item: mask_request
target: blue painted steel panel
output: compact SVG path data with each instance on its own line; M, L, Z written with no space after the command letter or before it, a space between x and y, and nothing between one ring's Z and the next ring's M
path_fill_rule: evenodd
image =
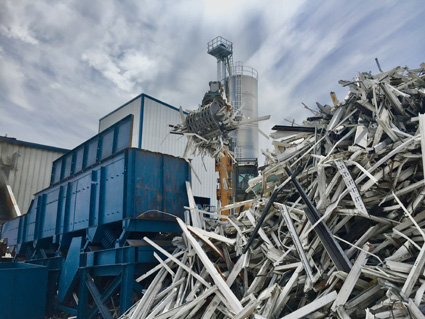
M191 174L189 165L184 161L177 161L171 156L162 157L164 161L163 165L164 169L163 182L164 192L165 196L164 201L164 211L184 219L184 211L183 207L187 205L187 192L185 182L182 188L181 181L190 181ZM163 219L168 219L163 216Z
M8 244L14 246L18 243L19 230L20 228L22 218L16 218L9 221L3 225L2 232L2 237L8 239Z
M133 189L135 190L134 199L135 206L133 210L134 214L126 217L135 217L144 212L143 219L169 220L173 218L160 212L172 214L182 218L184 213L183 206L187 205L187 195L185 186L183 181L189 180L190 173L188 164L182 160L178 160L172 156L156 153L146 152L144 153L135 153L135 162L144 164L135 166L135 186Z
M144 111L144 107L145 97L142 93L141 97L141 101L140 116L140 123L139 134L139 138L138 147L141 148L142 148L142 137L143 125Z
M143 165L139 166L136 166L136 173L134 177L136 182L136 206L135 210L141 213L149 211L148 206L159 211L164 211L163 198L164 198L163 177L163 161L159 154L144 154L143 159ZM148 217L156 211L151 213L146 213L144 217ZM138 158L141 154L136 154ZM136 157L136 162L139 161Z
M36 215L38 207L38 203L41 199L39 195L38 197L35 198L32 206L29 213L25 215L24 214L25 222L24 227L23 242L32 242L35 238L34 239L35 231Z
M62 166L62 170L61 179L63 179L71 175L72 162L73 158L73 154L70 154L64 158L64 162L62 162L66 164Z
M137 224L137 231L160 231L162 227L168 230L173 229L169 224L175 220L168 213L183 218L184 206L188 206L185 183L190 177L189 165L183 160L172 156L135 149L126 149L105 159L91 168L76 174L60 184L54 185L36 195L33 203L28 213L4 225L3 229L2 238L9 238L9 245L13 246L24 243L30 243L36 240L51 238L60 235L69 234L62 243L62 248L66 249L70 242L70 238L75 231L83 231L91 227L107 225L114 223L119 223L115 227L119 235L122 230L122 219L140 217L145 223ZM58 242L61 236L51 242ZM116 239L111 239L110 244Z
M91 189L92 174L89 172L84 174L79 178L77 179L76 184L76 196L75 203L74 220L73 222L74 226L74 230L89 228L90 207Z
M133 116L129 115L123 119L97 135L62 156L53 162L51 181L51 185L55 184L89 167L130 146L131 144L131 133Z
M90 207L89 226L91 227L97 225L98 225L99 207L100 189L99 185L100 171L98 170L93 170L91 173L91 180L92 178L91 187Z
M43 192L38 198L38 204L36 208L35 222L34 233L34 240L39 240L37 239L41 238L42 228L44 221L43 214L43 210L45 206L47 194Z
M91 165L95 164L97 160L98 144L98 140L97 138L88 142L86 146L86 160L84 166L85 167L91 166Z
M113 154L114 138L115 131L113 130L108 132L103 136L103 137L101 141L101 150L100 159L105 158Z
M56 183L60 181L61 172L62 162L62 161L55 161L53 164L52 170L51 185Z
M132 129L132 121L127 121L123 123L119 126L120 127L115 128L114 141L114 152L117 152L122 150L130 146L131 145Z
M46 267L42 266L18 263L0 263L0 318L5 319L45 319L45 309L47 285L47 280L48 272Z
M55 231L55 235L63 234L64 230L64 226L65 210L66 194L67 190L67 185L65 184L60 186L59 196L58 201L58 207L57 214Z
M80 171L84 168L84 147L80 147L75 150L74 161L74 166L72 172L72 174L76 173Z
M71 181L67 183L67 188L65 204L64 225L64 233L67 233L73 231L74 212L75 202L75 181Z
M128 236L135 232L175 232L180 230L171 214L183 217L184 207L188 205L185 184L190 178L189 165L182 159L167 155L129 148L116 152L117 148L125 145L120 139L120 130L115 128L114 134L101 140L92 139L72 153L71 175L37 194L27 214L5 223L3 227L1 237L8 238L8 243L21 256L25 255L28 260L35 260L50 267L53 275L51 285L54 296L59 290L59 300L66 300L69 292L73 291L77 273L90 273L94 276L121 276L120 300L124 308L131 304L133 287L128 284L134 282L134 267L156 263L151 246L134 247L126 245ZM88 311L84 291L80 291L79 316ZM88 167L91 154L96 154L96 160L112 151L111 155ZM80 252L80 247L98 247L101 245L108 249ZM66 254L66 260L48 252L57 249ZM56 168L69 166L69 157L64 159ZM61 276L59 280L58 272L54 273L53 269L61 270ZM77 172L81 164L83 169ZM50 293L49 300L54 297ZM131 127L127 126L129 134Z
M79 266L84 267L88 267L122 265L136 262L139 263L151 263L156 265L157 261L153 255L153 253L157 250L151 246L147 244L146 245L138 246L134 247L130 246L111 249L106 249L102 250L83 253L86 257L81 259L86 262ZM161 245L166 250L172 247L170 241L170 246ZM159 252L160 257L165 259L166 257Z
M122 220L123 216L123 210L125 194L124 193L124 174L126 173L124 157L120 157L105 167L104 174L104 201L103 219L103 223L108 223L117 221ZM129 175L133 172L128 172ZM116 190L120 190L119 192Z
M74 237L71 242L70 248L61 272L59 284L60 287L58 291L58 299L61 303L69 293L70 289L75 282L75 277L78 271L80 264L80 253L82 241L82 237Z
M59 195L60 188L55 186L51 191L46 193L46 201L42 210L41 211L42 215L41 216L42 220L41 227L41 233L39 238L45 238L50 237L55 235L56 225L56 221L58 209Z

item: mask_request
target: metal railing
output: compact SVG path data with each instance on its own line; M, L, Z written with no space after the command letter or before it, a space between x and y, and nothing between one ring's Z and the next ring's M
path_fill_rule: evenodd
M218 46L224 46L227 50L232 51L233 51L233 43L230 41L220 36L218 36L215 38L207 43L207 49L209 53L211 51Z
M248 66L244 66L241 61L240 63L238 60L238 63L237 61L232 69L232 75L243 75L253 77L253 78L258 79L258 72L253 68Z

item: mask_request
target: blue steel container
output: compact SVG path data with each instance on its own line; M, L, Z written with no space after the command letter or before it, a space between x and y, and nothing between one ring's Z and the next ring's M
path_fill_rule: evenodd
M4 224L1 237L8 239L8 246L16 247L17 253L21 244L59 238L63 235L137 217L141 220L146 220L146 225L153 225L157 230L147 229L143 231L170 231L169 225L174 219L171 215L183 218L184 211L183 207L188 205L185 181L190 181L190 167L183 159L168 155L151 152L135 148L128 148L114 154L98 163L36 194L28 213ZM165 225L164 230L160 228Z
M102 132L93 137L75 148L57 159L53 163L51 179L51 185L55 184L105 159L121 150L131 146L131 134L133 119L132 115L127 116Z
M45 309L47 285L48 273L47 267L36 265L20 263L0 263L0 319L45 319Z

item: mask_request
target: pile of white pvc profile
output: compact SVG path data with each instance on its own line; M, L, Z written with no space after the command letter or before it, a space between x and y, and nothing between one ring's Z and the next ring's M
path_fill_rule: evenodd
M361 73L352 81L340 81L350 92L341 103L334 98L334 106L320 105L301 126L276 126L273 134L275 151L265 151L266 162L258 177L250 180L250 189L256 193L257 198L244 204L245 210L228 218L218 212L207 214L196 209L192 203L185 221L178 220L183 233L174 239L175 251L167 252L148 238L144 240L158 249L159 266L137 279L147 288L142 298L121 318L262 318L424 318L425 265L425 178L425 114L425 63L422 68L414 70L400 67L375 75Z

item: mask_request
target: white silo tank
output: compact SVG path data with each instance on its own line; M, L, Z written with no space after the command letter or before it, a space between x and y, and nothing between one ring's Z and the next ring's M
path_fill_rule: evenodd
M226 88L227 98L232 104L234 110L241 109L244 118L254 118L258 117L258 74L256 70L250 67L243 66L242 62L236 62L231 74L226 81ZM239 128L236 133L234 152L237 159L257 159L259 154L258 147L258 123L253 123Z

